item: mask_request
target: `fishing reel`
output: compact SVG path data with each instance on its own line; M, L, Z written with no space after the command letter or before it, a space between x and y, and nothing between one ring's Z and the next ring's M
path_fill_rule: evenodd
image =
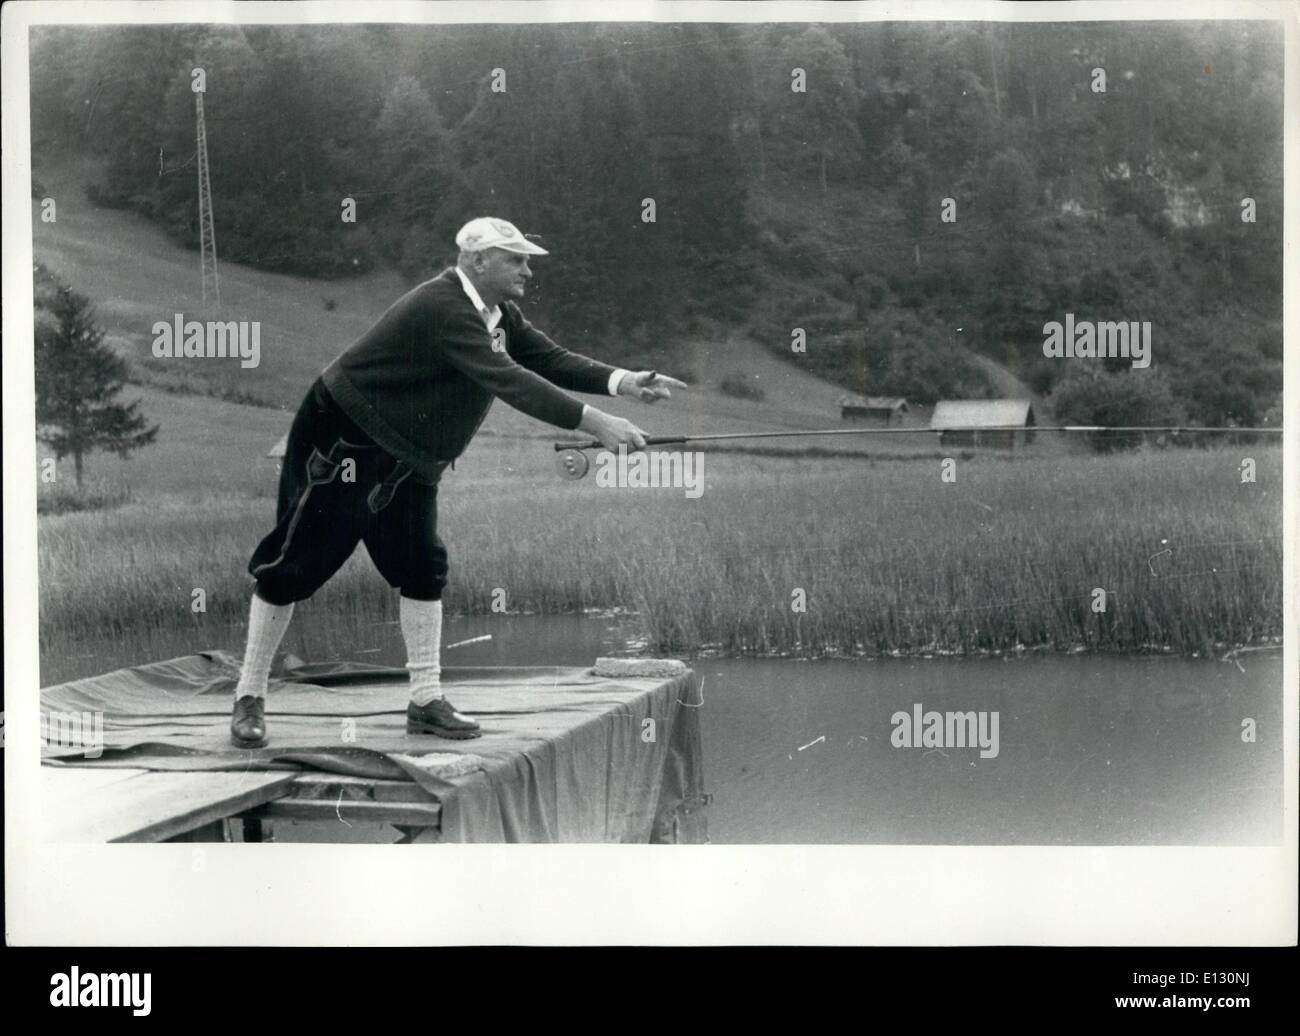
M590 469L590 462L586 453L577 449L565 449L557 454L557 465L561 475L567 479L576 481L582 479Z
M590 469L590 459L585 451L605 449L600 441L593 440L554 443L554 449L557 454L557 467L563 477L570 480L581 480ZM645 446L681 445L688 441L686 436L650 436L645 438Z

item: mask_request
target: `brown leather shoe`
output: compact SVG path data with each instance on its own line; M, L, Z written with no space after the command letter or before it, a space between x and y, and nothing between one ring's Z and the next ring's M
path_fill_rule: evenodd
M480 726L477 722L460 713L446 699L435 699L422 707L412 702L407 703L407 734L430 734L451 739L473 739L481 736Z
M240 748L258 748L267 745L264 712L264 698L252 695L241 696L235 703L231 723L231 743Z

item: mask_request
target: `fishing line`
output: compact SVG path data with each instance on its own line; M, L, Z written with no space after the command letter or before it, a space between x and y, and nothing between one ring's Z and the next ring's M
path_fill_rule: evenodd
M1284 429L1277 427L1144 426L1077 425L1045 426L1029 425L1006 425L1002 426L953 426L941 428L849 428L806 430L671 435L645 437L646 445L685 444L683 443L759 438L877 434L883 435L1008 432L1031 433L1049 432L1072 433L1094 433L1109 432L1124 433L1155 432L1175 434L1246 434L1281 433ZM603 444L596 440L554 443L557 453L565 450L604 449Z
M1085 434L1118 433L1125 434L1148 433L1168 434L1173 436L1215 434L1280 434L1285 430L1278 427L1256 427L1232 428L1201 426L1129 426L1079 425L1041 426L1006 425L1002 426L957 426L941 428L843 428L833 429L646 436L644 442L646 447L755 439L817 437L856 435L927 435L940 437L940 445L962 446L975 444L952 443L944 444L941 437L945 434L1019 433L1023 435L1042 433ZM585 450L599 450L614 453L597 440L555 442L552 447L558 455L559 473L571 480L583 479L591 466ZM637 451L628 450L628 458Z

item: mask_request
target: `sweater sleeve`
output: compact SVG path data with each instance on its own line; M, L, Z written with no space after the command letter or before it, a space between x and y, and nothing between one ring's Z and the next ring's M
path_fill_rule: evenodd
M593 394L608 394L614 367L564 349L526 320L521 311L513 303L507 303L502 307L509 312L514 329L510 337L510 351L519 364L535 372L562 389Z
M494 348L492 337L470 306L447 309L433 315L435 336L443 360L507 404L536 419L569 430L576 429L582 418L583 405L536 373L515 361L507 351Z

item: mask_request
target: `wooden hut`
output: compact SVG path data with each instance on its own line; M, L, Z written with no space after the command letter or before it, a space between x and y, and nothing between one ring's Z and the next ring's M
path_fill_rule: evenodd
M1035 420L1031 402L1027 400L1004 399L1000 400L976 400L942 401L937 404L931 418L930 428L940 433L940 445L987 446L1002 448L1012 448L1032 442L1032 430Z
M909 409L907 401L900 397L871 397L845 396L840 399L841 417L843 421L872 426L889 427L902 424Z

